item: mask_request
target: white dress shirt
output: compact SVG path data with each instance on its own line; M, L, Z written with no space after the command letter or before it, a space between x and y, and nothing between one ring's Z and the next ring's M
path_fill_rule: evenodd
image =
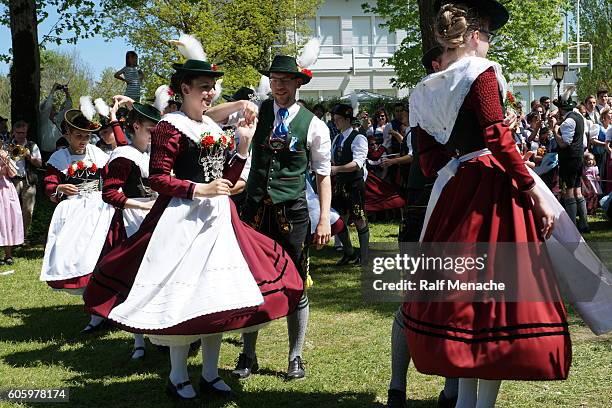
M366 137L362 134L358 134L354 139L350 147L353 153L353 161L357 164L360 169L364 167L368 152L368 145ZM336 148L335 147L339 137L340 138L340 142L343 149L347 139L352 132L354 128L350 127L343 132L337 135L332 144L332 148Z

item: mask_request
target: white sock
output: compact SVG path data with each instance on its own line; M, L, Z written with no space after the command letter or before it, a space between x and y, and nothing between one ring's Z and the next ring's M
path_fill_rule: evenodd
M134 349L135 349L139 347L145 347L145 343L143 334L137 333L133 333L134 339ZM143 357L145 353L143 350L135 350L132 355L132 359L137 359Z
M222 339L222 334L212 335L202 337L202 357L203 361L202 370L202 376L206 381L211 382L219 376L218 369L218 365L220 350ZM222 379L213 385L214 388L224 391L230 391L231 389Z
M187 362L189 350L189 345L182 346L170 346L170 353L171 371L169 377L170 380L175 386L184 382L189 381L189 377L187 367ZM196 396L195 390L191 384L181 390L177 390L180 396L187 398L192 398Z
M100 316L92 314L90 320L89 325L94 326L94 327L97 326L105 320L106 319Z
M480 379L478 382L478 398L476 408L493 408L495 405L501 382L501 380L487 380Z
M459 378L459 385L458 400L456 404L455 408L473 408L476 406L477 398L477 391L478 379L464 378Z

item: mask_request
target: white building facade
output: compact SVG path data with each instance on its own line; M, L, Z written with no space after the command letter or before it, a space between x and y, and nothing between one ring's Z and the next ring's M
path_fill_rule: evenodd
M384 60L392 56L406 36L405 30L389 32L387 28L379 26L386 21L380 17L365 13L361 6L364 2L374 6L375 1L353 0L326 0L317 12L315 19L309 22L314 36L319 38L322 44L320 56L316 64L310 68L313 72L314 76L311 82L299 90L299 98L310 100L321 100L339 97L350 94L354 90L365 90L397 98L407 97L410 90L393 88L391 80L396 75L392 66L385 66ZM551 65L558 61L570 65L563 85L576 83L576 70L589 67L592 55L589 60L589 44L577 42L580 48L565 35L569 49L541 68L542 76L521 81L516 80L509 82L510 88L515 94L520 93L520 98L527 103L542 96L556 98L557 86L551 75ZM568 22L566 18L564 25L565 33Z
M379 17L364 13L362 8L363 0L327 0L319 9L315 19L309 22L315 36L321 40L321 52L317 63L308 69L313 71L314 76L311 82L299 90L299 97L303 99L319 100L332 98L350 94L354 90L366 90L394 97L403 97L409 94L407 90L394 88L390 80L396 75L392 66L384 66L383 60L392 56L406 35L403 30L392 32L379 26L386 21Z

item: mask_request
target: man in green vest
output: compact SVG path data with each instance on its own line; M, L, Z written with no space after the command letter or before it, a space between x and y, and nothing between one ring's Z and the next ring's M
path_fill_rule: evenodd
M366 137L353 129L354 114L352 106L344 104L338 104L332 110L332 119L339 132L332 144L332 164L331 173L335 180L332 197L333 206L345 220L346 225L355 224L358 234L360 249L360 254L355 253L350 243L348 228L339 233L345 235L341 241L348 244L348 248L344 248L344 255L337 265L344 265L349 263L366 264L369 244L369 229L365 209L365 183L364 179L365 167L368 151L368 143Z
M318 246L324 245L329 241L331 232L330 221L331 187L330 139L328 127L312 113L295 102L298 87L309 82L312 74L307 70L300 69L292 56L276 56L268 71L261 71L262 75L269 76L273 99L263 101L260 109L256 131L251 145L252 151L246 166L249 172L246 186L247 198L242 211L242 219L259 231L280 243L295 263L305 281L307 276L308 247L311 243ZM308 298L305 291L296 311L287 317L290 352L287 379L304 378L305 372L302 357L309 312ZM257 332L243 334L244 346L233 374L243 380L259 369L255 352ZM316 174L316 183L320 201L320 218L313 237L309 239L310 222L305 193L306 172L310 170Z

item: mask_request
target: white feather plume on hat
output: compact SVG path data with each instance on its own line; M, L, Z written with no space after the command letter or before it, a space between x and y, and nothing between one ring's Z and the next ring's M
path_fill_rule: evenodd
M96 114L96 110L92 101L92 100L91 96L86 95L88 96L81 96L79 100L80 105L80 109L85 118L89 120L90 121L92 121L95 114Z
M307 68L315 64L319 56L321 43L317 38L312 38L305 44L302 51L300 55L297 59L298 66L301 68Z
M187 59L205 61L207 60L207 57L200 42L193 36L182 32L178 40L171 40L170 43L176 45L180 53Z
M221 78L217 80L215 84L215 94L211 102L211 104L213 104L221 97L223 90L222 84L223 80L222 78Z
M155 94L154 106L159 112L163 113L166 108L171 97L170 93L170 89L168 85L161 85L156 89Z
M271 88L269 79L266 75L262 75L256 92L257 97L260 101L264 101L268 98L268 94L271 92Z
M573 85L569 86L567 86L564 91L560 96L560 101L565 102L566 102L571 98L574 93L576 89L577 88Z
M104 117L109 118L110 114L110 108L108 104L101 98L98 98L94 101L95 109L98 113L100 115Z

